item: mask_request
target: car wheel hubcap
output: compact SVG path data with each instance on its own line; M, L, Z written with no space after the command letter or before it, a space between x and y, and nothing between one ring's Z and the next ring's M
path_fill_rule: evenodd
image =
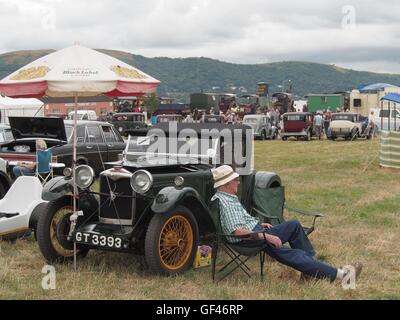
M193 230L189 221L184 216L173 216L166 221L161 229L158 250L159 248L159 256L164 267L171 270L176 270L181 268L188 261L193 245Z
M66 231L66 227L60 227L60 224L64 224L66 219L72 214L72 209L70 206L66 206L59 209L54 215L51 221L50 226L50 238L51 244L55 251L61 256L66 257L70 257L73 255L73 251L66 248L61 244L66 241L68 234L64 231Z

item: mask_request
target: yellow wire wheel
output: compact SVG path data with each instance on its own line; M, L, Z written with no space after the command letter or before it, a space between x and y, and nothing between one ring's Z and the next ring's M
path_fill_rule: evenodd
M70 222L69 218L72 213L72 197L68 196L63 197L49 202L39 217L37 225L37 239L40 251L48 262L62 262L74 259L73 258L73 242L67 239L70 227ZM88 246L77 245L77 256L82 257L86 255L89 250Z
M163 227L162 227L159 239L159 253L160 259L164 266L169 269L174 270L180 269L186 262L191 252L193 245L193 230L188 220L184 217L180 215L172 217L166 221Z
M181 272L186 270L192 266L197 247L198 239L198 228L196 220L191 212L186 207L179 207L167 213L155 214L150 222L146 235L145 246L145 254L147 263L152 271L160 273L172 274Z
M68 231L65 229L69 228L70 223L69 223L69 218L73 210L71 206L66 206L59 208L52 218L49 231L51 244L59 256L66 257L73 257L73 244L71 241L70 246L65 244L67 241ZM63 225L61 228L61 224Z

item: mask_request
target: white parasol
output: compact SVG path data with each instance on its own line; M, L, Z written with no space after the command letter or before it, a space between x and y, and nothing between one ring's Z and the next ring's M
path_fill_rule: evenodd
M74 119L73 142L73 172L74 194L76 194L75 168L76 162L76 146L77 140L76 129L78 98L84 96L104 95L111 96L138 96L155 91L160 81L115 58L91 49L78 45L73 45L40 58L30 63L11 74L0 81L0 94L9 97L18 97L35 98L44 96L53 97L74 97L75 102L74 107L75 114ZM76 201L74 195L73 208L76 213Z

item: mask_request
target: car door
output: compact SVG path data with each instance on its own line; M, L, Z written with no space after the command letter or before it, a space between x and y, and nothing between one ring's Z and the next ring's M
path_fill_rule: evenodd
M109 162L118 160L118 154L122 153L125 147L125 143L123 139L117 131L112 126L106 125L102 125L101 127L107 149L107 158Z
M103 138L101 130L101 126L97 124L87 124L87 132L85 144L84 148L85 150L85 156L88 161L88 164L96 171L94 172L99 172L103 170L103 163L108 161L107 146Z

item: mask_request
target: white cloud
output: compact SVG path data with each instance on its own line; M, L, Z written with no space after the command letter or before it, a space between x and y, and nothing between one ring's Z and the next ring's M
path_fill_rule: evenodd
M70 45L77 41L86 46L95 48L118 49L151 57L156 56L183 57L204 56L237 63L258 63L285 60L308 60L326 63L341 61L347 66L364 66L369 69L382 64L372 62L380 61L388 66L392 63L398 63L397 56L393 51L397 50L400 6L395 0L383 0L378 3L371 0L332 0L328 1L306 0L299 1L247 0L246 2L222 0L158 0L136 1L108 0L89 1L67 0L0 0L0 11L2 15L0 22L0 28L7 31L0 34L0 52L27 49L62 48ZM380 51L384 58L364 56L360 62L352 53L352 49L360 51L360 47L368 51L378 48L390 48L390 54ZM342 28L344 6L351 6L355 13L355 27L349 30Z

